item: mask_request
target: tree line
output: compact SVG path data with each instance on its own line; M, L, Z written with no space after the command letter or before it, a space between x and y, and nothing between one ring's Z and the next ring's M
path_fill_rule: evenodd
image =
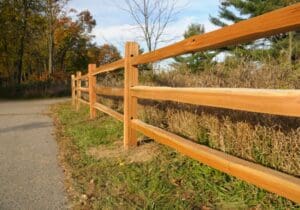
M122 56L114 46L108 45L98 46L93 42L92 29L96 26L96 22L92 15L88 10L82 11L77 11L73 9L66 10L66 6L69 0L0 0L0 85L16 85L34 80L42 80L58 74L63 75L78 70L86 69L88 63L92 62L100 64L109 60L118 59Z

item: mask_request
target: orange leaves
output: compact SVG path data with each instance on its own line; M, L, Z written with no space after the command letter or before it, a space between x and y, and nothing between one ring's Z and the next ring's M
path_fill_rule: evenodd
M54 41L55 45L59 45L66 40L72 37L74 37L79 36L79 35L81 31L80 25L76 22L72 21L72 19L68 17L64 17L62 18L57 20L56 27L56 29L54 33Z

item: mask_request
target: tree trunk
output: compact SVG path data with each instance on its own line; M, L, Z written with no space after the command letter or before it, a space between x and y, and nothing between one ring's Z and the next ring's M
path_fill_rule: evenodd
M19 59L18 57L17 67L16 80L17 84L20 84L22 80L22 70L23 64L24 48L24 42L25 38L24 34L21 38L20 43L20 47L18 51L18 55Z
M27 28L27 24L28 10L27 0L23 0L23 11L24 15L23 18L23 22L20 41L20 46L18 50L18 58L17 65L16 80L17 84L20 84L22 80L22 76L23 62L24 55L25 41L26 32Z
M49 42L48 51L49 55L48 62L48 73L50 76L53 72L53 15L52 0L48 0L48 22L49 32L48 36Z
M60 70L64 72L64 63L67 51L63 51L62 54L60 61Z
M53 72L53 42L52 35L49 35L49 54L48 67L49 65L48 73L50 76Z

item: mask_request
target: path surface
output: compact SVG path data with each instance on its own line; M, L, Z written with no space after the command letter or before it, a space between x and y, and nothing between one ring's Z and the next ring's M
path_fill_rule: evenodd
M53 128L52 119L47 116L49 105L59 102L66 99L52 99L49 100L13 101L0 101L0 210L9 210L28 209L32 210L59 209L66 209L66 196L64 191L63 178L63 173L61 169L58 165L57 156L57 147L55 139L53 135Z

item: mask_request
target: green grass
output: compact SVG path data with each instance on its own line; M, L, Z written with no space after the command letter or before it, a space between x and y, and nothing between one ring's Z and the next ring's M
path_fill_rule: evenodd
M86 202L77 203L74 207L76 209L208 209L300 209L300 206L293 203L283 198L265 191L247 183L213 169L163 146L160 146L161 153L151 161L142 163L130 163L121 158L108 158L97 160L87 154L87 150L92 147L103 145L110 146L113 142L121 141L123 125L110 117L100 113L99 112L96 120L89 120L88 108L82 108L78 113L73 109L69 103L57 105L53 109L54 113L58 120L59 133L61 138L58 139L59 144L64 144L68 146L63 147L64 158L71 171L72 182L76 191L80 194L85 194L89 195ZM90 193L91 179L95 184L92 194Z

